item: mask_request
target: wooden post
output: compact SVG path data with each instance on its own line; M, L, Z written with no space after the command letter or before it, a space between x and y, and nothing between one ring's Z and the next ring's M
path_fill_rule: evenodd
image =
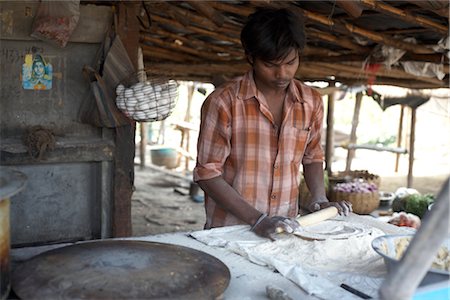
M329 179L332 175L332 165L334 150L334 111L335 103L334 92L327 95L327 121L326 119L327 125L326 133L325 162L325 169L327 172ZM330 87L334 87L336 82L330 82Z
M411 119L410 130L409 151L409 162L407 180L407 186L408 188L412 187L413 181L413 173L414 153L415 133L416 113L417 108L411 108Z
M397 148L400 148L402 143L402 138L403 124L404 110L405 106L403 105L401 105L400 117L398 130L397 137ZM395 170L396 174L398 172L399 162L400 157L400 153L396 153Z
M185 117L185 122L189 123L191 118L191 110L192 100L195 90L196 87L194 83L193 84L188 86L188 102ZM186 146L184 147L187 152L189 152L190 144L190 131L191 130L187 129L183 131L183 139L185 140L185 144ZM185 156L185 170L189 170L189 164L190 158L187 156Z
M357 139L356 134L357 128L359 121L359 117L362 99L363 94L360 92L356 94L356 98L353 117L352 124L352 126L349 143L351 144L355 144ZM345 171L347 172L351 170L351 164L353 159L355 155L355 149L353 149L349 148L348 151Z
M146 154L148 141L147 136L147 124L144 122L140 122L140 136L141 140L140 145L140 169L144 169L146 165ZM142 48L140 46L138 49L138 76L139 82L144 82L147 80L146 75L144 64Z
M133 191L134 181L135 134L135 122L134 124L115 128L115 141L114 170L113 197L112 230L113 237L125 237L132 235L131 216L131 199ZM122 41L134 66L137 67L137 63L138 59L137 50L139 46L139 31L140 25L136 17L139 13L141 3L133 2L119 2L117 5L117 25L115 29Z

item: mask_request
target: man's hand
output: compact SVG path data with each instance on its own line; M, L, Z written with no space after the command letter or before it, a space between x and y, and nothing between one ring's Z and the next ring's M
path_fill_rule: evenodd
M338 213L341 215L347 216L351 211L352 213L352 204L349 202L344 200L344 201L335 202L325 201L315 202L311 203L308 207L309 211L313 212L332 206L336 207L338 209Z
M260 223L253 227L253 230L257 235L275 240L274 236L278 233L283 232L291 233L295 231L300 229L301 227L297 221L293 218L289 218L278 216L274 216L272 217L267 217L263 219Z

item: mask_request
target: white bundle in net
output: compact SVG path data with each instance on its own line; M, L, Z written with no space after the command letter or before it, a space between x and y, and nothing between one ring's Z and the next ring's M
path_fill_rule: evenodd
M117 107L125 113L129 117L137 121L158 121L163 120L171 114L176 104L178 96L178 86L177 82L173 80L163 82L149 81L143 82L139 82L128 87L120 83L116 88L116 101Z

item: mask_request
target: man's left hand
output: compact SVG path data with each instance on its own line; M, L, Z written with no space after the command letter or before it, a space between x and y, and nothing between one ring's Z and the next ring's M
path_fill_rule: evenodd
M339 214L342 215L347 216L351 211L352 213L352 205L350 202L343 200L345 201L333 202L328 201L320 202L314 202L310 204L309 209L312 212L320 210L328 207L333 206L337 208Z

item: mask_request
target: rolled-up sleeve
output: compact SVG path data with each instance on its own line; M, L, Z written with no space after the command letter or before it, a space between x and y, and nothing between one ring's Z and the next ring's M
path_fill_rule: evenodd
M224 105L226 100L213 93L207 98L202 106L201 113L201 123L197 146L197 161L193 173L193 178L195 182L214 178L222 175L225 162L230 154L231 144L231 135L230 112L226 105Z
M306 146L305 152L302 161L303 164L307 164L324 161L324 152L321 143L321 137L323 125L324 110L323 105L322 99L320 95L317 91L313 91L315 107L312 115L310 136Z

